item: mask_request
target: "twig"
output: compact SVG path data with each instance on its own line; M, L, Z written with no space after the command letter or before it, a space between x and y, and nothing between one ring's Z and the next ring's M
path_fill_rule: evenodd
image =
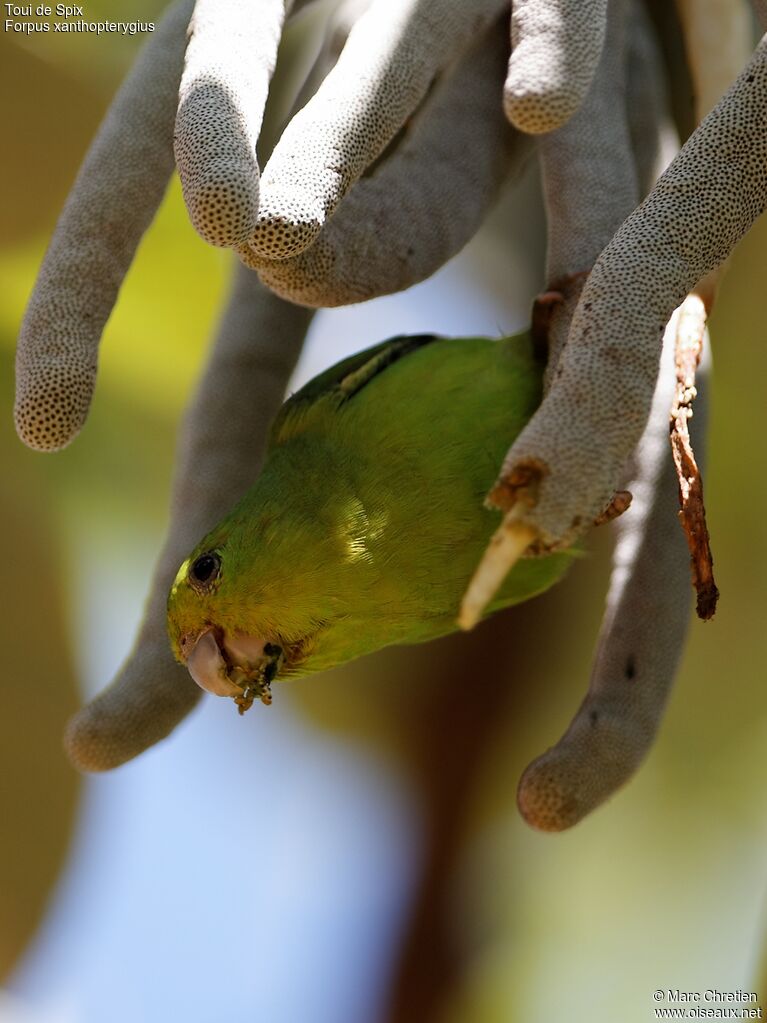
M706 519L702 479L692 448L688 427L689 420L692 416L692 402L696 396L695 377L703 348L707 314L703 299L692 293L681 306L676 332L675 347L676 386L669 431L672 452L678 480L680 512L679 517L689 546L693 582L697 595L696 612L701 619L708 620L714 616L719 594L713 575L713 561Z

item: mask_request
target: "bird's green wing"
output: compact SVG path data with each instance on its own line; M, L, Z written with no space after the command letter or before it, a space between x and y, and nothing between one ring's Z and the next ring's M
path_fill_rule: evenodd
M306 422L306 412L324 398L339 405L348 400L357 393L372 379L391 365L411 352L444 338L437 335L426 334L397 336L362 351L334 365L310 381L286 401L273 424L270 436L271 447L277 445L296 435Z

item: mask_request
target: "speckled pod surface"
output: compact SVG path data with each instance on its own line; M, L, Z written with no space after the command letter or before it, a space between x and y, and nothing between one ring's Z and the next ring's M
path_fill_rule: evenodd
M501 473L504 500L510 505L525 492L532 498L523 516L547 548L562 547L584 531L611 498L624 464L646 424L657 374L662 333L671 313L702 276L721 263L767 205L767 41L763 41L739 79L697 129L641 206L629 217L600 256L584 288L555 379L541 407L511 449Z
M391 141L422 100L439 70L459 55L505 8L504 0L475 0L470 6L458 0L378 0L356 21L337 63L307 105L295 115L280 139L262 175L260 217L249 243L258 256L283 260L307 249L348 190Z
M536 759L524 772L518 787L518 807L529 824L545 832L568 829L599 806L631 777L649 750L662 717L681 654L692 606L688 550L677 520L677 482L668 442L668 424L675 383L674 356L677 316L669 324L650 419L633 458L628 487L634 496L631 508L616 521L617 539L607 606L597 646L589 691L565 734L554 747ZM696 450L701 453L705 426L705 363L698 377L699 389L694 420Z
M607 0L513 0L511 23L511 52L504 91L504 109L511 123L520 130L533 134L550 132L564 125L580 106L590 86L602 52L605 31Z
M188 411L180 439L168 535L155 571L145 615L133 650L110 687L72 718L66 736L66 748L73 763L82 770L101 771L117 767L167 736L196 704L201 691L171 653L166 628L166 597L179 566L193 544L245 493L260 469L272 419L279 409L311 319L311 312L284 302L261 285L255 275L239 267L235 283L195 398Z
M614 0L610 7L606 40L594 78L579 109L564 126L543 137L540 142L541 169L547 216L547 249L546 278L549 288L561 287L564 300L554 308L549 329L549 353L545 381L546 390L550 387L585 278L570 281L573 276L587 273L605 246L636 205L639 198L635 165L631 148L626 101L626 24L628 3L623 0Z
M196 0L190 27L183 75L181 81L174 139L176 161L189 214L195 228L205 240L216 246L232 246L245 241L255 229L259 203L259 170L256 158L256 147L285 16L285 0Z
M150 38L116 96L90 148L61 215L44 260L21 327L17 352L15 421L18 434L28 446L41 450L57 450L68 444L81 429L87 416L95 383L99 340L141 237L151 221L161 201L173 169L172 136L187 28L192 9L192 0L183 0L172 7Z
M498 21L476 44L447 79L437 85L408 129L407 135L371 175L356 183L341 203L335 216L327 222L315 242L302 253L288 260L267 260L258 257L250 245L239 249L242 260L259 272L264 283L287 299L311 306L339 306L402 290L432 274L467 243L475 233L504 181L521 167L533 149L529 141L506 124L497 98L505 60L505 26Z

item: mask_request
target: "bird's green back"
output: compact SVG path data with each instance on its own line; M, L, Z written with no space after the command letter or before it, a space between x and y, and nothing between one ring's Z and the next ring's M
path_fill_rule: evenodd
M265 465L254 486L226 520L198 546L197 552L214 547L223 551L223 580L211 610L231 628L279 637L284 644L300 643L306 634L320 637L300 666L284 673L301 674L325 668L394 642L417 642L453 630L461 595L500 517L482 505L505 453L540 401L542 375L527 334L501 340L423 337L394 339L344 361L314 380L287 402L274 424ZM489 610L523 600L547 588L562 572L569 559L567 554L519 562Z

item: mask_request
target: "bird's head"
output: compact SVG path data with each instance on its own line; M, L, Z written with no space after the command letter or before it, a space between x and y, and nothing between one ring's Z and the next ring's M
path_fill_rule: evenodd
M226 544L206 546L206 550L198 549L182 564L171 589L168 602L168 629L174 653L200 687L216 695L234 698L242 713L256 699L271 703L270 685L284 663L285 653L278 637L267 635L250 621L243 620L239 596L227 575L228 550Z
M316 534L311 519L284 507L270 496L274 491L271 475L266 473L244 501L197 545L180 567L168 596L167 625L173 653L200 687L215 695L233 697L242 711L256 699L270 703L270 685L273 680L317 670L310 663L322 646L331 611L327 605L328 560L335 557L334 541Z

